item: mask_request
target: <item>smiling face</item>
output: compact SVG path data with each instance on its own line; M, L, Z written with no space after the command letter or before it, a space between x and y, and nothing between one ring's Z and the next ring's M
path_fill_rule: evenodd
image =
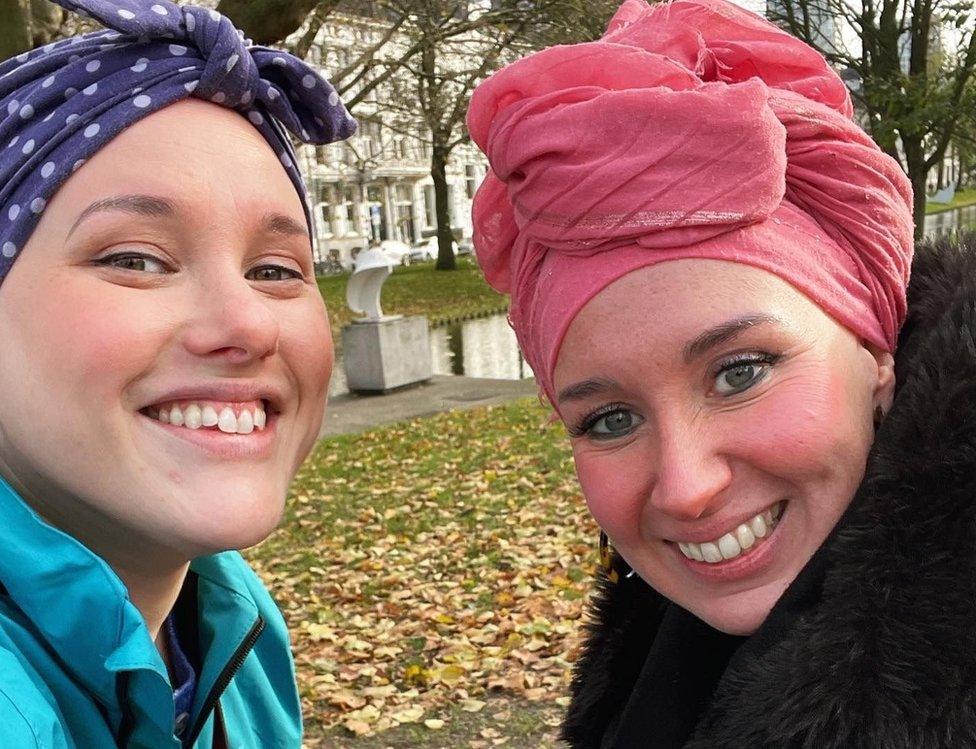
M173 561L258 542L278 524L288 484L317 437L334 356L327 317L313 274L311 250L301 200L270 146L241 115L208 103L187 100L134 123L87 162L56 193L0 291L0 472L40 513L115 564L133 566L158 556Z
M656 590L719 630L738 635L754 632L845 511L861 481L873 436L873 411L878 404L887 412L894 392L892 355L873 351L786 282L763 270L737 263L695 259L667 262L633 271L601 291L575 317L559 352L554 378L558 411L570 432L578 476L590 511L626 561Z

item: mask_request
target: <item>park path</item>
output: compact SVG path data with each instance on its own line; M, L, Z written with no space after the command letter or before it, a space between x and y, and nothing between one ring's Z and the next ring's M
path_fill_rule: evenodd
M535 379L515 380L490 379L443 375L436 375L427 382L379 395L365 395L345 394L329 399L319 439L365 431L383 425L457 409L463 410L483 406L503 404L519 398L537 396L538 388Z

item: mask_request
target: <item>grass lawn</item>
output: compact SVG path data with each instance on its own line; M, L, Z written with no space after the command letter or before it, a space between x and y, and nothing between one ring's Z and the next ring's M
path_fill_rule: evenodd
M935 203L927 202L925 211L926 215L944 212L975 203L976 203L976 188L971 189L966 189L957 191L952 202L947 204Z
M504 406L449 413L320 442L294 481L282 528L248 555L282 607L292 632L309 747L380 749L384 747L554 747L556 729L566 702L570 666L578 649L582 615L597 557L597 530L580 497L563 426L547 424L547 412L533 398Z
M486 284L475 262L469 257L457 257L457 269L453 271L435 271L432 262L418 263L407 267L397 266L383 285L381 304L384 313L409 315L420 314L427 316L432 325L469 317L507 311L507 297L497 293ZM317 281L329 312L334 338L338 342L340 329L355 317L346 305L345 296L349 273L342 275L319 277Z

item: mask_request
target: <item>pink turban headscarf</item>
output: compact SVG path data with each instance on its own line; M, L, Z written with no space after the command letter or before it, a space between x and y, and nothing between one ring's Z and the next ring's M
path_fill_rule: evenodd
M523 352L551 402L555 403L552 379L561 342L575 315L598 291L633 270L667 260L690 258L729 260L765 269L792 284L844 327L891 352L906 314L906 295L913 245L912 190L903 170L854 123L848 90L818 52L757 16L722 0L680 0L651 7L642 0L625 0L600 41L547 49L511 64L481 84L472 97L467 121L471 136L487 155L492 168L473 201L475 249L486 278L495 289L511 295L510 319Z

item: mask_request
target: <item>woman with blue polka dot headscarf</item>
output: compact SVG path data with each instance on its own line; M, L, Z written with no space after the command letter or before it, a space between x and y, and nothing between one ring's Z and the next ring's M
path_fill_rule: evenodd
M299 747L302 718L285 624L266 590L236 551L267 537L280 519L288 483L318 437L333 360L329 324L314 278L305 192L285 129L307 142L328 143L350 136L356 127L331 85L294 56L249 44L227 19L211 10L148 0L61 0L66 7L97 19L108 29L47 45L0 64L0 528L0 747Z

